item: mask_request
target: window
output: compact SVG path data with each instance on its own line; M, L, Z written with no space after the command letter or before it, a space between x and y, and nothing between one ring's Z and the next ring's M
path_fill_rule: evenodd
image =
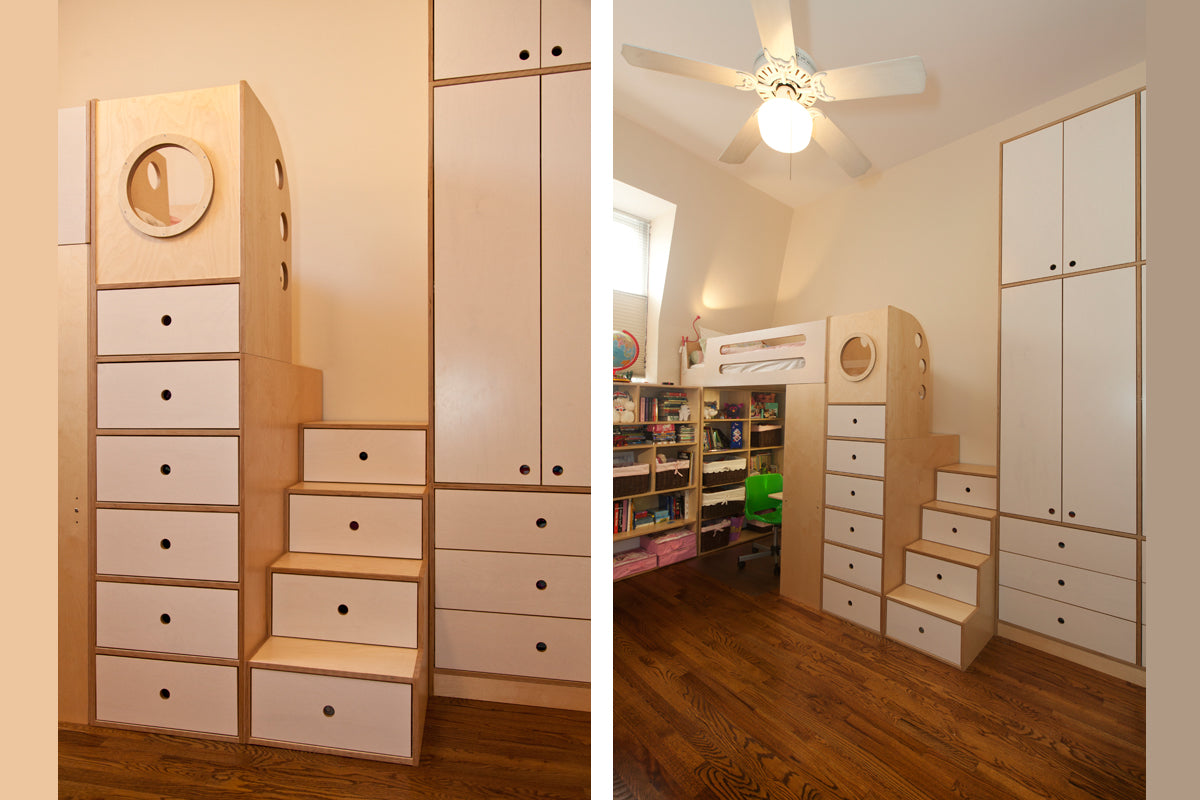
M611 237L609 273L612 277L613 293L613 330L625 330L634 336L640 347L638 359L631 369L634 378L645 378L648 343L648 289L651 222L645 219L614 208Z

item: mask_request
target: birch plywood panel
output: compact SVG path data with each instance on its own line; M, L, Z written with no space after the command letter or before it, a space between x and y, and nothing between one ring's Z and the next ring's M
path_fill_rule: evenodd
M825 456L824 439L826 407L824 384L789 385L786 390L784 452L785 496L781 534L781 561L780 594L812 608L819 608L821 601L821 562Z
M887 374L889 346L888 307L868 311L831 317L828 324L827 351L827 382L829 403L883 403L887 401ZM874 367L859 380L851 381L842 373L840 356L843 345L853 334L866 334L873 343L875 350Z
M95 204L97 285L239 277L241 210L240 185L239 85L202 90L98 102L96 108ZM120 210L121 182L124 165L141 143L161 134L184 136L197 142L207 155L213 169L213 195L208 210L193 228L177 236L158 238L138 232L126 222Z
M887 438L905 438L930 435L933 402L932 395L933 382L928 338L919 322L909 313L893 307L888 307L888 359L886 367L888 413Z

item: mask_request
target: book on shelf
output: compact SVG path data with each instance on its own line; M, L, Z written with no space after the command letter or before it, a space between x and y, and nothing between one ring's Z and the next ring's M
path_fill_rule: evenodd
M741 449L743 446L743 423L740 421L732 421L730 425L729 447L733 449Z
M751 418L760 419L774 419L778 418L778 404L776 392L751 392Z

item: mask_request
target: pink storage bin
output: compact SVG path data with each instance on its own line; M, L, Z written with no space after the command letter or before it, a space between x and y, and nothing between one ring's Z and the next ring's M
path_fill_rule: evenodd
M663 566L681 561L695 556L697 552L696 535L691 529L683 529L654 535L642 536L642 548L658 556L658 566Z
M637 549L615 554L613 560L613 579L615 580L652 569L658 566L658 556L641 549Z

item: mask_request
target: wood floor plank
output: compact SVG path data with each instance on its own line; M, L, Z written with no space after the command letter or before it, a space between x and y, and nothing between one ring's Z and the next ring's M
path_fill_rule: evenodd
M797 606L776 593L746 594L721 581L720 570L698 568L692 561L631 578L614 585L614 768L638 798L801 798L1026 800L1031 798L1133 800L1145 797L1145 689L1007 640L994 639L965 673L837 618Z

